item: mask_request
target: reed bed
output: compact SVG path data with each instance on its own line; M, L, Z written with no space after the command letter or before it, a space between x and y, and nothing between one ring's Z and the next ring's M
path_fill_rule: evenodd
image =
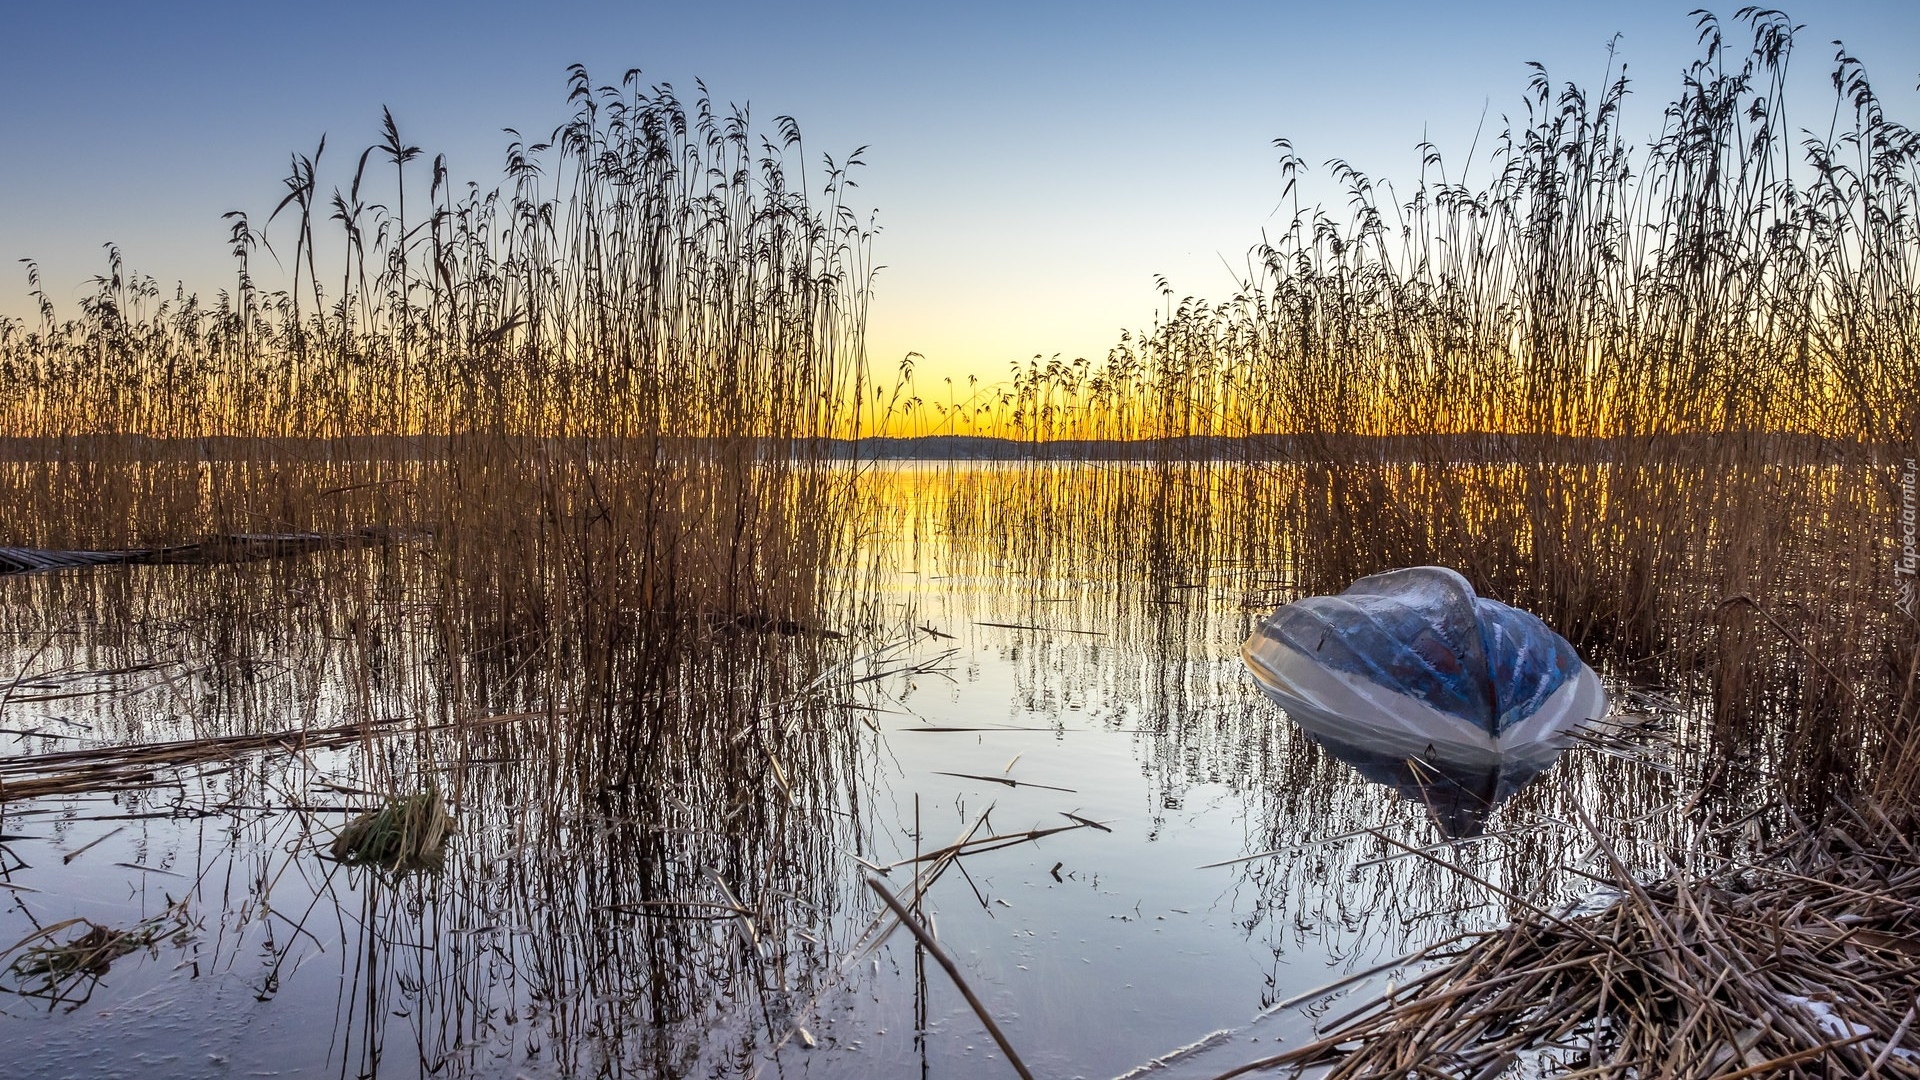
M713 871L758 905L769 888L824 903L833 879L822 863L850 757L843 716L821 717L811 681L847 655L834 626L860 582L835 575L853 486L817 449L826 436L856 433L845 403L863 394L868 227L844 203L857 157L811 165L791 118L763 138L746 114L628 76L606 88L575 67L568 75L568 117L545 141L514 140L502 188L462 185L402 138L393 116L329 197L324 146L293 159L284 195L267 222L232 214L236 284L210 305L126 271L116 254L76 316L61 319L44 297L38 323L0 325L0 543L28 549L22 569L42 569L47 548L139 552L116 562L189 562L265 536L273 559L216 567L138 567L10 582L7 620L71 658L76 639L216 665L218 693L184 709L188 728L163 741L140 720L69 755L7 761L0 799L143 787L194 769L244 768L251 750L349 750L374 814L335 854L382 867L415 865L448 833L500 828L550 854L531 867L512 857L485 871L540 878L479 902L552 931L522 962L558 997L590 983L608 1008L596 1030L645 1014L666 1031L697 1030L738 959L659 919L633 940L623 906L685 895L684 875ZM289 672L310 691L290 708L257 690L263 673ZM292 278L284 291L258 288L252 270L268 242ZM635 1036L633 1054L700 1052L697 1038ZM455 845L450 889L490 890ZM576 970L605 940L623 940L632 960ZM473 758L520 763L513 782L491 782ZM761 922L777 932L812 909L766 909ZM370 1005L353 1039L376 1039L386 1010ZM70 624L84 611L97 621L75 639ZM555 1035L573 1053L587 1052L578 1033Z
M1396 188L1335 159L1327 167L1349 195L1346 215L1296 206L1291 224L1255 250L1239 292L1223 303L1172 299L1150 331L1124 337L1104 360L1016 364L1010 385L964 403L927 406L934 431L1005 438L1024 465L999 485L957 486L948 521L1020 567L1127 566L1145 602L1177 609L1197 589L1227 590L1255 611L1392 567L1435 562L1460 568L1483 593L1538 612L1614 679L1704 704L1685 742L1724 766L1683 770L1688 836L1669 839L1670 872L1649 886L1642 857L1615 859L1600 877L1628 897L1599 915L1571 917L1544 901L1527 868L1579 860L1563 848L1520 863L1512 879L1431 848L1401 851L1466 891L1506 896L1512 923L1312 1045L1259 1065L1336 1064L1338 1075L1497 1076L1510 1069L1586 1075L1907 1075L1912 1069L1912 850L1902 831L1920 781L1920 622L1898 603L1902 461L1920 452L1920 135L1887 116L1862 66L1842 49L1833 57L1834 100L1789 122L1787 70L1799 28L1777 12L1743 8L1732 27L1699 14L1701 47L1651 144L1632 145L1623 68L1592 93L1538 74L1488 157L1460 169L1426 145L1413 183ZM1811 821L1768 859L1751 863L1700 822L1722 814L1769 834L1784 821ZM1271 777L1275 802L1308 804L1325 792L1294 758ZM1619 803L1609 792L1523 793L1578 815ZM1290 179L1307 165L1281 142ZM1270 847L1297 853L1300 839L1279 834Z
M576 1072L692 1073L779 1033L758 1028L755 1017L777 1017L832 964L845 850L861 848L858 722L835 708L837 682L809 690L801 679L830 638L722 630L674 661L681 699L631 705L568 693L612 724L573 723L545 670L492 675L467 698L526 702L528 709L478 716L448 703L440 634L428 619L435 570L431 548L334 550L301 560L202 567L175 565L12 577L0 622L23 669L17 699L8 718L43 713L40 750L0 758L0 811L11 834L40 832L21 823L104 816L144 846L134 871L192 901L214 928L194 932L185 954L267 1000L301 969L344 987L335 1054L361 1072L414 1055L463 1075L532 1046ZM365 605L329 579L359 561L391 565L400 602ZM63 902L9 856L7 892L41 916ZM754 920L757 945L706 919L724 906ZM100 837L71 854L105 866L116 826L102 824ZM438 857L408 860L397 842L412 834L430 854L435 830L446 841ZM582 767L624 745L631 757L594 775ZM627 730L651 716L675 726ZM278 603L231 603L256 591ZM755 710L727 716L714 702Z
M822 440L857 432L871 228L845 202L859 157L810 162L796 123L782 116L763 134L746 113L626 76L610 88L570 70L564 120L546 139L513 137L502 187L463 184L384 116L378 140L333 177L336 149L295 155L277 208L229 215L237 276L213 301L163 289L112 254L77 313L57 312L30 269L41 318L0 327L0 545L28 550L1 582L0 620L23 662L10 681L113 685L104 672L150 664L167 711L110 701L98 728L31 734L82 740L69 756L8 758L1 797L20 815L25 797L112 790L131 802L171 776L207 775L307 823L308 793L254 785L270 763L304 762L308 783L363 799L374 816L323 873L288 855L251 869L262 904L284 873L307 917L355 917L362 933L339 960L344 996L336 1053L365 1072L378 1065L402 1000L422 1063L475 1068L525 1030L490 1006L541 1012L535 1040L566 1069L680 1074L730 1059L714 1032L805 984L823 954L811 932L836 906L835 847L857 826L849 716L834 710L814 681L850 656L840 612L858 609L860 578L841 575L843 517L859 506L851 475L825 460ZM761 931L752 949L655 905L718 900L718 880ZM234 538L311 538L249 561L191 564ZM266 999L301 961L269 934L269 969L242 973ZM77 573L38 557L59 550L145 553ZM254 279L269 246L290 281L271 290ZM316 854L332 829L268 846ZM439 874L387 874L438 850Z
M876 518L962 552L946 570L1023 576L1026 602L974 621L1087 634L1026 651L1020 691L1039 702L1129 683L1159 800L1222 776L1264 798L1256 847L1303 856L1241 870L1279 957L1289 934L1363 935L1420 921L1428 944L1484 924L1489 901L1554 894L1578 868L1566 835L1493 830L1498 858L1434 844L1416 808L1384 827L1303 836L1301 822L1378 822L1378 799L1245 703L1219 708L1220 667L1194 658L1284 599L1409 562L1456 565L1485 593L1538 611L1613 675L1709 703L1678 778L1605 759L1515 805L1566 818L1595 803L1696 801L1729 820L1814 822L1762 863L1710 828L1658 837L1635 820L1597 831L1622 900L1596 915L1514 903L1513 922L1288 1062L1390 1070L1442 1052L1468 1076L1521 1052L1674 1063L1727 1072L1862 1065L1900 1076L1912 1018L1866 974L1911 982L1912 846L1877 818L1827 825L1870 788L1898 818L1920 782L1915 627L1892 607L1896 455L1916 437L1916 136L1884 115L1858 63L1838 56L1834 127L1798 144L1782 95L1796 29L1772 12L1743 11L1744 57L1704 18L1705 48L1650 147L1629 147L1624 76L1591 94L1538 77L1473 187L1429 147L1407 197L1335 161L1351 215L1296 208L1227 303L1180 302L1101 361L1023 365L1005 390L943 405L875 395L862 356L870 229L846 204L857 154L810 174L792 121L760 140L746 116L627 77L611 88L571 72L568 119L543 142L515 138L502 188L459 187L392 119L328 197L320 149L296 158L267 225L232 215L236 284L209 305L110 264L75 317L43 314L0 330L0 543L29 550L198 551L221 536L379 537L392 541L219 567L137 566L115 580L64 572L0 581L9 631L82 671L76 611L124 669L212 655L217 689L176 742L126 720L100 748L0 769L0 798L148 785L157 771L280 748L358 747L370 795L442 789L459 828L440 874L357 879L359 942L342 961L342 1058L377 1064L395 1011L413 1016L422 1067L476 1068L518 1048L524 1001L560 1070L744 1075L763 1046L801 1037L812 1008L893 926L837 918L863 897L843 855L864 850L870 823L855 744L857 647L915 622L874 599ZM1018 467L944 475L937 508L902 511L882 479L830 459L832 438L865 434L881 401L944 428L1018 439ZM1044 833L962 839L917 859L903 908L961 856ZM269 236L292 285L263 291L252 269ZM1670 881L1638 885L1662 845L1686 849ZM258 672L283 661L302 683L269 692Z
M1404 184L1367 176L1337 158L1325 166L1348 197L1344 211L1300 206L1295 183L1308 164L1280 140L1294 216L1252 252L1241 287L1225 302L1168 298L1154 325L1092 362L1035 359L994 392L922 407L928 431L999 436L1026 448L1034 528L1057 530L1132 562L1150 581L1176 583L1202 568L1213 537L1231 533L1285 590L1336 592L1358 577L1397 566L1436 563L1460 568L1484 594L1536 611L1606 669L1711 699L1730 746L1769 740L1794 764L1787 786L1806 809L1862 785L1910 785L1920 623L1896 606L1901 464L1920 439L1920 135L1887 114L1861 64L1842 49L1832 59L1833 98L1802 112L1787 75L1800 30L1780 13L1747 7L1729 24L1700 13L1701 58L1688 68L1650 143L1638 143L1622 64L1594 91L1534 75L1518 113L1463 162L1422 145L1417 170ZM1112 468L1073 501L1048 495L1063 482L1062 438L1097 466L1128 455L1153 469Z
M293 159L282 199L264 228L243 212L232 214L235 285L208 304L126 270L115 252L76 316L60 317L30 270L41 319L0 324L0 541L26 549L153 549L239 534L349 535L372 529L432 537L439 622L453 656L496 655L507 669L535 654L564 680L606 688L631 653L644 668L728 620L811 626L820 623L822 576L847 485L820 464L813 444L853 422L844 403L863 391L868 228L843 202L858 155L808 170L797 124L780 117L775 138L761 138L744 110L719 110L704 93L690 103L630 72L617 87L597 86L577 67L568 74L569 118L545 141L517 140L508 148L505 186L464 185L402 137L393 116L329 196L324 146ZM292 282L279 292L257 287L252 270L269 240Z

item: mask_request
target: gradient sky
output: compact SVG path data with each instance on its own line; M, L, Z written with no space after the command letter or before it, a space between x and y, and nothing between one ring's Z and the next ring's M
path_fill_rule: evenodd
M496 182L508 125L542 135L565 118L564 67L582 61L605 83L632 66L690 96L697 76L721 99L751 103L755 117L797 116L813 155L870 146L855 205L878 210L877 281L870 325L870 357L881 367L920 351L922 380L972 372L997 380L1010 362L1041 354L1102 356L1123 328L1147 326L1159 301L1153 276L1165 274L1178 294L1224 295L1262 227L1278 225L1279 174L1271 139L1285 135L1311 163L1339 155L1379 178L1409 177L1423 134L1459 161L1485 113L1489 139L1520 104L1529 59L1544 62L1556 79L1598 83L1613 34L1637 84L1628 124L1650 136L1694 49L1693 0L1565 6L1535 3L1000 4L911 5L575 3L76 3L0 2L0 314L30 312L20 258L37 258L54 301L68 314L115 240L135 270L207 292L231 281L221 212L243 208L262 221L277 199L289 154L330 136L322 190L346 182L358 150L373 142L382 104L391 106L408 141L447 156L455 178ZM1909 1L1800 5L1798 122L1823 126L1832 38L1862 58L1894 117L1920 123L1920 5Z

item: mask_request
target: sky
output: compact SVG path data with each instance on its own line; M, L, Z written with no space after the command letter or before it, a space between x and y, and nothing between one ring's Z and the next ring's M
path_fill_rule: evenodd
M30 314L22 258L36 259L53 302L70 314L116 242L133 270L207 293L232 281L222 213L241 208L261 222L276 203L289 156L329 137L322 190L347 182L357 152L375 140L382 105L392 108L407 141L446 155L455 178L497 183L509 126L543 134L566 118L565 67L579 61L609 84L631 67L690 96L697 77L721 100L750 104L755 118L797 117L812 155L868 147L853 204L879 222L868 356L884 368L917 351L919 379L1005 376L1009 364L1037 356L1102 357L1123 331L1151 325L1163 276L1177 295L1226 296L1262 228L1285 226L1275 137L1286 137L1308 162L1307 197L1339 203L1321 162L1336 156L1381 179L1410 178L1424 137L1459 162L1484 122L1483 145L1519 107L1532 60L1559 80L1599 84L1613 37L1635 83L1627 124L1650 137L1695 48L1694 0L1592 4L1208 3L727 4L599 3L143 3L0 1L0 315ZM1791 13L1805 25L1793 64L1806 88L1799 115L1814 124L1837 37L1864 63L1895 118L1920 124L1920 3L1834 0Z

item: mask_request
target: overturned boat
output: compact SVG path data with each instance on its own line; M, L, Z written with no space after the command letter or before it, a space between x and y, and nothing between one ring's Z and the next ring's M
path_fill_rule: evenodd
M1324 742L1365 749L1388 759L1417 759L1470 766L1503 762L1518 777L1545 767L1565 748L1567 731L1605 714L1609 700L1600 679L1566 640L1530 613L1478 596L1460 573L1441 567L1414 567L1364 577L1339 595L1310 597L1283 606L1262 622L1243 646L1243 657L1259 684L1301 727Z

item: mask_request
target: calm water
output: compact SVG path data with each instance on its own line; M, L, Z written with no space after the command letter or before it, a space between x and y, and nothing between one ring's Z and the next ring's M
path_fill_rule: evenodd
M1589 898L1605 864L1582 813L1629 859L1647 858L1665 835L1689 760L1580 749L1490 817L1484 834L1419 857L1406 852L1444 842L1425 805L1370 782L1301 735L1254 687L1237 654L1251 623L1286 594L1277 570L1219 560L1157 576L1121 559L954 525L995 484L993 473L911 472L871 482L894 486L859 549L875 572L847 620L846 658L814 689L825 710L768 710L773 723L832 725L754 795L663 771L647 792L593 792L544 761L540 720L510 720L466 736L395 736L323 750L255 752L157 773L122 790L9 801L0 820L0 945L78 917L121 930L144 923L152 942L57 988L15 970L0 1001L0 1072L40 1076L734 1075L860 1077L1013 1075L946 975L900 931L869 952L860 948L878 907L863 880L877 866L895 890L910 887L913 856L959 840L1067 829L965 856L936 879L923 903L938 936L1037 1075L1115 1077L1213 1036L1158 1075L1201 1078L1299 1041L1405 972L1392 968L1329 994L1313 989L1509 916L1512 893L1546 908ZM0 582L8 636L1 648L3 754L15 758L99 745L338 724L367 714L440 716L430 633L408 629L405 597L377 643L319 595L307 570L120 568ZM333 830L371 801L376 776L437 774L456 806L457 832L442 872L394 876L325 859ZM196 596L184 575L251 573L285 603L245 605ZM721 909L731 893L757 914L752 932ZM1685 746L1688 716L1656 717L1669 739Z

